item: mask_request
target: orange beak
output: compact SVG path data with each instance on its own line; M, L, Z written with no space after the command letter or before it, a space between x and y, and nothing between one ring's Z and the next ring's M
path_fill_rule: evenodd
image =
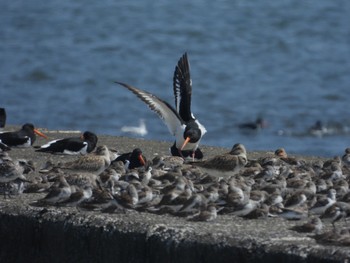
M187 137L183 144L184 145L182 145L180 150L182 151L183 149L190 140L190 137Z
M48 137L47 136L36 129L34 129L34 133L46 139L48 139Z
M143 166L146 164L141 154L140 154L138 158L140 162Z
M85 140L84 136L85 135L81 134L80 138L83 142Z

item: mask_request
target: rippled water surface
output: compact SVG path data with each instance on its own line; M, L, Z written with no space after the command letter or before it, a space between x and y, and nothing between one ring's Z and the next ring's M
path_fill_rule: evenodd
M202 144L230 147L237 142L244 143L248 150L271 150L284 146L289 153L310 154L326 156L341 155L349 145L350 55L350 2L345 0L325 1L294 1L290 0L274 1L183 1L35 1L14 0L0 2L0 107L6 107L9 124L21 124L29 121L40 127L55 129L67 129L90 130L100 134L127 135L120 130L123 125L135 126L142 117L146 122L148 133L144 138L172 141L172 137L160 119L132 94L112 82L116 80L123 81L155 94L173 104L172 78L175 65L182 54L187 51L190 59L193 84L192 106L194 114L209 131L202 140ZM239 123L254 120L261 115L270 125L259 133L245 133L236 128ZM321 137L309 135L306 130L319 119L326 125L333 127L327 135Z

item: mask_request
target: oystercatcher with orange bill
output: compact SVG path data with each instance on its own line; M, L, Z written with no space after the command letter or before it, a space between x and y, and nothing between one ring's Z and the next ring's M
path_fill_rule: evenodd
M91 152L95 149L98 139L96 135L90 131L86 131L79 137L72 137L61 139L51 141L44 145L35 151L42 152L56 153L60 154L75 155L79 154L84 155Z
M176 110L170 104L150 93L136 88L124 83L116 82L128 89L148 105L150 109L157 113L160 118L165 122L171 134L175 136L176 139L174 145L170 148L172 156L177 156L186 157L191 156L192 158L201 159L203 158L203 154L198 147L202 137L206 132L205 127L192 115L191 108L192 82L190 75L190 68L186 52L180 59L175 69L173 80Z
M143 155L141 149L137 148L136 148L131 152L125 153L118 156L112 163L119 161L122 161L125 165L128 161L129 162L128 169L132 169L137 168L143 166L145 166L147 160L146 159Z
M203 159L203 154L198 147L202 137L206 132L205 128L194 116L191 110L192 81L190 74L190 66L186 52L179 60L175 68L173 79L173 87L175 99L175 104L176 110L181 118L184 122L186 126L183 135L183 139L178 137L173 146L170 149L172 155L175 156L187 157L190 156L197 159Z
M49 139L46 135L42 133L38 130L34 128L34 125L30 123L25 123L20 130L12 132L8 132L0 133L0 141L4 144L10 147L30 147L35 142L36 138L36 134L46 139Z

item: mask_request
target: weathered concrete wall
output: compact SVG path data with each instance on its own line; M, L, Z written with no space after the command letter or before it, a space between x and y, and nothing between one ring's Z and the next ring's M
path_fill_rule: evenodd
M346 248L317 245L311 238L286 236L282 233L271 231L269 237L259 220L253 220L243 221L239 219L235 222L228 222L226 218L217 223L187 222L181 218L128 211L124 214L103 214L95 212L80 212L73 209L31 207L26 204L29 200L23 200L22 207L2 201L0 211L0 262L265 262L341 262L350 257L350 251Z

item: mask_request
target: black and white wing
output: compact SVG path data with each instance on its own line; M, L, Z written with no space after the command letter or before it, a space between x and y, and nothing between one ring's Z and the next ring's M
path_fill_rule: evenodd
M191 110L191 103L192 85L192 81L190 75L190 68L189 63L186 52L179 60L177 66L176 64L173 80L173 86L174 90L175 100L176 109L182 119L186 122L194 119Z
M51 141L43 145L38 149L35 151L41 152L62 153L70 155L83 154L87 154L88 142L82 141L81 138L77 137L72 137L70 138L60 139Z
M164 122L167 126L171 134L175 136L177 130L183 125L183 121L179 115L173 107L172 107L166 102L154 95L145 91L141 90L124 83L116 82L118 84L125 87L136 95L140 99L147 104L149 108L155 112Z

